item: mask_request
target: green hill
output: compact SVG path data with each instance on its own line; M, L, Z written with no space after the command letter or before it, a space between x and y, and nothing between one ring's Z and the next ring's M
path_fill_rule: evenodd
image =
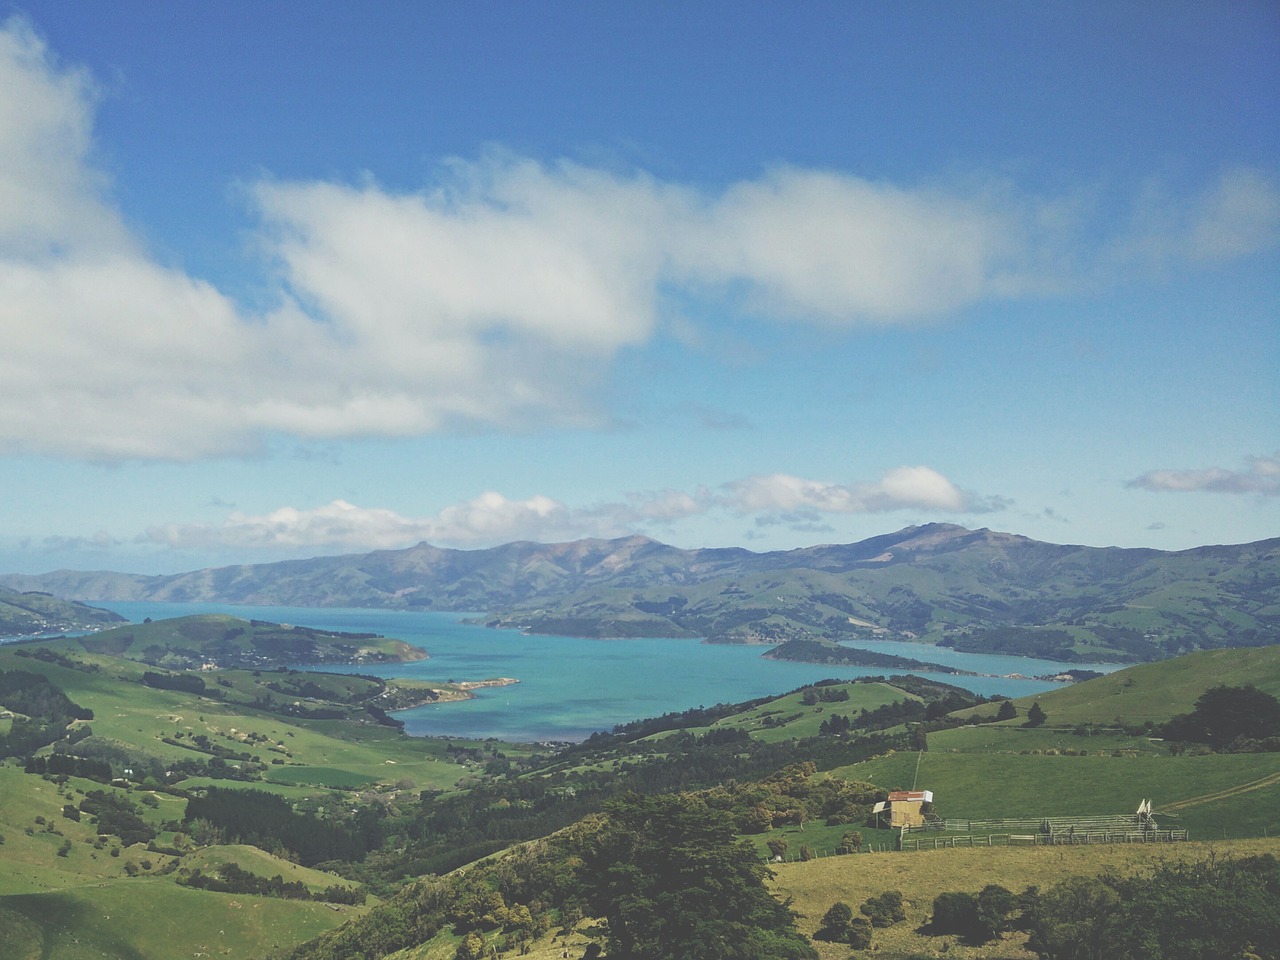
M271 669L296 664L399 662L426 659L426 652L407 643L374 634L343 633L255 620L249 621L221 614L205 614L125 625L77 639L87 652L109 655L172 669L228 668Z
M1080 725L1115 726L1119 717L1123 725L1136 726L1147 722L1162 723L1181 713L1189 712L1200 695L1214 685L1241 686L1251 684L1275 696L1280 696L1280 644L1259 648L1205 651L1188 654L1171 660L1129 667L1106 676L1068 685L1048 692L1014 700L1021 719L1007 722L1008 726L1020 725L1033 702L1039 702L1048 715L1048 725L1054 728ZM974 708L957 714L962 717L977 713L990 712L990 708Z
M89 606L83 603L60 599L48 593L37 591L20 592L0 586L0 637L13 637L60 633L101 628L107 625L124 622L124 618L110 611Z

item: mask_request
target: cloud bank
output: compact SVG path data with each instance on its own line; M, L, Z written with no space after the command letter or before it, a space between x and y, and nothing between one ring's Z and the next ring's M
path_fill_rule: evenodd
M1019 295L1052 282L1035 264L1061 261L1045 249L1061 242L1041 200L994 191L897 186L830 171L780 167L716 192L568 162L546 164L507 154L445 164L435 182L416 192L393 192L368 179L358 184L261 180L249 188L274 309L252 313L211 284L157 261L125 224L93 155L93 122L98 94L89 76L57 62L29 26L12 19L0 33L0 258L0 455L31 454L95 460L187 460L251 452L280 434L305 440L414 435L462 427L521 430L546 424L591 425L604 419L594 396L618 351L646 343L664 323L670 296L705 298L776 321L848 325L913 323L986 299ZM1232 171L1176 223L1182 257L1234 256L1273 242L1280 208L1274 183L1254 171ZM874 504L877 491L852 491L847 496Z
M768 525L783 523L810 530L816 517L832 514L876 513L912 509L941 513L981 513L1004 506L998 498L982 499L961 490L932 468L916 466L893 469L877 481L848 486L778 474L729 482L714 490L703 488L691 493L671 490L630 493L617 502L577 508L543 494L516 501L492 490L423 518L406 517L390 510L360 507L340 499L310 510L286 507L258 516L233 511L222 524L173 524L151 527L138 539L179 549L230 548L293 550L301 548L396 549L424 540L443 546L479 547L519 540L555 542L587 537L609 538L670 527L681 520L721 510Z
M1219 467L1183 470L1157 470L1148 472L1129 482L1127 486L1157 492L1202 492L1280 496L1280 451L1274 457L1248 457L1246 469L1234 471Z

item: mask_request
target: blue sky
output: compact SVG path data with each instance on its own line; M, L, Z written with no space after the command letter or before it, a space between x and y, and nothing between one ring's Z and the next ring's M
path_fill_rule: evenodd
M991 527L1050 541L1175 549L1280 536L1280 7L1257 3L335 3L59 3L0 5L0 476L0 571L35 572L64 567L160 571L431 543L457 547L641 533L678 545L772 549L855 540L930 520Z

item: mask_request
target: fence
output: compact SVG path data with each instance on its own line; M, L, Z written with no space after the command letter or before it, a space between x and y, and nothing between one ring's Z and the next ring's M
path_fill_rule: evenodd
M967 847L1077 845L1121 843L1150 843L1188 841L1188 830L1155 830L1083 831L1052 833L967 835L911 838L904 836L901 841L901 850L919 850Z
M1053 817L990 819L936 819L921 825L907 827L907 832L930 831L965 833L988 831L999 833L1039 833L1052 834L1071 830L1093 832L1105 831L1116 832L1133 831L1153 828L1153 821L1141 820L1135 815L1114 815L1089 817Z

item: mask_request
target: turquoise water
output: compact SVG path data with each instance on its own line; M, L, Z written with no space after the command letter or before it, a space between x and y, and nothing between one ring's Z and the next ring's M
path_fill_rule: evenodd
M521 741L578 740L622 722L695 707L782 693L823 678L847 679L886 673L882 670L770 661L761 657L766 648L710 645L689 639L598 640L525 634L463 623L463 614L354 609L131 602L98 603L136 622L197 613L216 613L334 630L377 633L407 641L428 651L429 659L412 663L329 669L441 681L513 677L520 684L477 690L475 700L420 707L397 714L412 735L496 738ZM915 644L876 642L864 644L869 649L934 661L985 674L1051 674L1062 670L1063 664L1024 658L967 654ZM967 677L923 674L988 695L1023 696L1055 687L1049 682L995 676ZM1093 665L1094 669L1113 670L1115 665Z

